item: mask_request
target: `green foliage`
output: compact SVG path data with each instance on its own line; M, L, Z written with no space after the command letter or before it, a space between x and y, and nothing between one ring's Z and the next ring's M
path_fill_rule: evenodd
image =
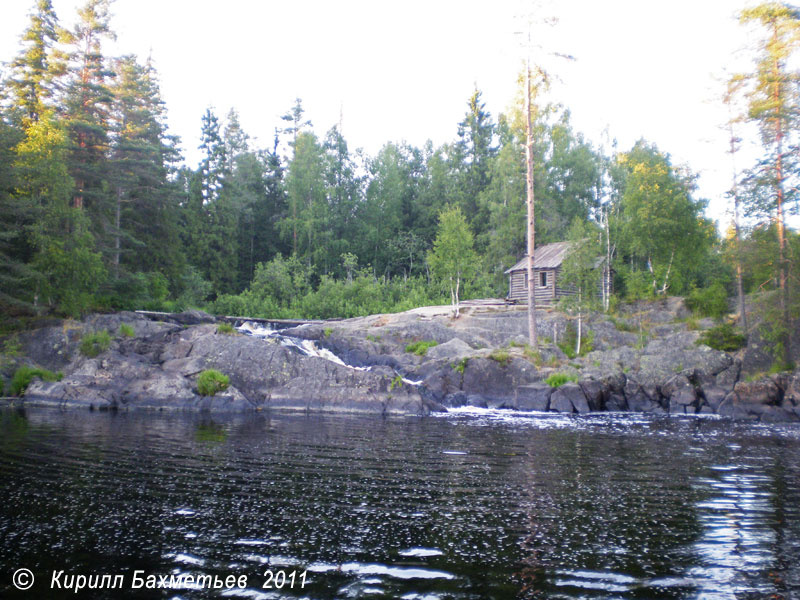
M580 354L576 354L577 330L572 323L568 323L564 334L557 345L569 359L573 359L579 356L584 356L593 350L594 333L589 330L584 330L580 350Z
M390 391L392 391L396 388L401 388L403 384L403 379L401 375L396 375L392 380L390 384Z
M463 358L457 363L451 364L452 368L460 374L463 375L467 365L469 361L468 357Z
M470 281L477 271L477 256L473 248L473 235L459 207L444 209L439 216L439 227L432 251L428 255L428 261L435 277L449 287L452 304L457 317L460 297L460 288L463 282Z
M224 322L220 322L217 327L216 333L220 334L229 335L234 335L237 333L234 327L230 323Z
M534 351L532 347L527 343L518 342L513 340L507 345L510 347L521 348L525 358L538 367L542 365L542 357L540 351ZM552 343L552 341L545 337L540 336L539 341L542 345Z
M324 336L325 338L329 338L332 334L333 333L333 329L329 327L326 327L323 331Z
M633 270L627 265L618 266L618 274L621 278L623 282L625 293L625 299L629 302L633 302L639 300L648 300L654 298L654 291L652 283L652 278L647 271L637 270Z
M693 177L672 166L669 156L659 151L657 147L640 140L629 152L619 155L618 166L624 174L621 178L622 196L620 200L616 227L619 233L621 255L626 257L623 275L628 298L643 298L656 293L679 292L685 289L687 281L697 278L705 257L710 255L715 235L713 224L701 216L706 203L691 198L694 187Z
M97 356L109 348L111 341L111 336L107 330L103 330L87 334L82 337L79 348L81 353L86 357L93 358Z
M176 301L177 307L181 310L193 308L199 308L204 306L207 298L211 295L213 288L211 282L203 278L199 270L192 266L188 266L180 277L180 292ZM241 313L228 313L222 312L219 314L243 314Z
M197 379L197 391L200 396L212 396L227 389L230 383L229 377L214 369L210 369L202 371Z
M134 328L130 324L122 323L119 328L119 336L124 337L134 337L135 333Z
M570 374L556 373L552 373L549 377L545 379L545 383L549 386L555 388L559 387L564 384L568 382L577 382L578 380L577 376Z
M609 321L613 324L618 331L627 332L634 332L638 331L638 326L621 319L616 318L612 315L608 316Z
M494 349L488 356L488 358L497 362L502 366L506 366L511 363L512 358L509 352L505 350L499 349Z
M732 324L728 323L723 323L703 332L697 341L698 344L704 344L714 349L727 352L733 352L745 346L747 341L746 337L735 330Z
M12 379L10 391L12 395L19 396L23 394L34 377L38 377L45 381L51 382L60 381L63 377L63 372L54 373L45 369L26 366L21 366L15 372Z
M439 343L434 340L429 340L425 341L421 340L408 344L405 349L406 352L415 354L419 356L425 356L429 348L436 346Z
M3 349L0 353L0 369L11 366L14 362L21 354L21 345L18 336L16 334L8 336L3 344Z
M717 282L706 288L698 289L696 288L692 289L685 301L687 307L695 313L703 316L712 317L716 319L722 319L729 311L727 291L721 283Z
M365 270L355 276L352 281L339 280L326 276L321 278L316 289L311 288L310 284L304 286L304 291L288 294L283 299L272 296L270 291L254 286L239 295L221 295L213 304L212 311L219 314L272 318L308 318L313 319L348 318L373 314L397 312L425 305L443 303L443 298L421 278L377 280Z

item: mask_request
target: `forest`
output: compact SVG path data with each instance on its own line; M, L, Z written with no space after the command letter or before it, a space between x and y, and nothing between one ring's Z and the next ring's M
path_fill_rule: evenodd
M373 156L350 148L337 125L318 137L300 99L278 117L271 147L257 147L241 125L235 107L222 116L209 107L198 126L202 134L200 164L185 165L177 138L171 134L154 64L135 56L106 56L103 45L114 36L107 0L88 0L69 29L63 27L49 0L35 0L16 55L4 65L0 95L0 302L4 329L47 315L79 316L90 311L137 309L177 311L194 307L226 315L319 318L348 317L449 302L451 274L437 253L451 235L459 236L464 269L458 271L462 297L505 297L508 283L505 271L526 253L526 188L524 83L506 113L490 115L478 88L465 100L463 120L453 124L453 140L438 147L388 142ZM777 359L788 363L790 324L800 311L798 287L800 236L785 223L797 211L799 75L792 67L800 42L800 14L788 5L768 3L741 13L741 22L758 26L751 72L730 76L720 114L729 112L730 154L718 160L734 163L745 124L758 129L761 157L731 176L730 221L721 228L705 215L706 200L697 197L696 178L689 166L677 164L651 140L639 140L632 148L598 148L572 128L568 107L536 102L532 105L536 244L572 239L590 244L587 256L607 256L613 266L615 295L603 308L611 311L618 302L672 295L685 295L699 312L718 316L738 312L737 327L747 330L741 297L759 296L766 337L774 342ZM533 79L534 97L544 83Z

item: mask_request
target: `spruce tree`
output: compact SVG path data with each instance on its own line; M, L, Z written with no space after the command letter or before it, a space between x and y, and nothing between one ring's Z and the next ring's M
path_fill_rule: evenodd
M67 83L64 100L65 120L71 144L68 162L70 174L75 182L72 204L75 208L86 210L99 246L108 253L112 245L108 235L113 219L113 210L105 183L108 171L109 133L109 113L112 101L112 95L107 82L113 74L108 68L102 49L104 39L115 39L114 34L110 28L109 0L89 0L78 12L79 19L74 28L66 37L69 44Z
M48 105L54 94L54 79L63 72L64 67L62 54L55 49L61 30L51 0L36 0L34 8L30 15L30 23L22 35L21 40L23 47L21 51L10 63L11 76L6 82L12 97L12 115L26 128L39 120L40 116Z
M111 264L115 277L119 277L121 265L127 264L129 271L160 272L174 280L179 274L184 262L178 234L176 188L168 176L179 156L176 147L176 139L167 133L165 108L161 97L155 70L150 62L141 66L133 56L126 56L115 61L116 78L111 88L114 95L113 109L111 114L112 144L109 176L114 200L113 249L111 255Z

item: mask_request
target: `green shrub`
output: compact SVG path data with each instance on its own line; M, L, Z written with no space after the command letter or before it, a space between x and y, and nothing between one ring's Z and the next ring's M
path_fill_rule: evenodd
M545 381L546 384L551 387L556 388L568 382L577 382L577 376L568 374L558 373L554 373L549 376Z
M390 391L392 391L396 388L401 388L403 384L402 376L400 375L396 375L392 380L390 386Z
M467 365L470 359L466 357L461 359L458 363L455 363L451 365L454 370L463 375Z
M717 282L706 288L692 289L685 301L686 306L696 314L721 319L727 314L729 310L727 292L725 288L721 283Z
M100 330L102 331L87 334L83 337L80 343L80 351L85 357L94 358L109 348L111 341L111 336L107 330Z
M226 322L222 322L218 324L216 332L220 334L231 335L236 334L236 331L232 325Z
M735 330L732 324L728 323L724 323L703 332L697 342L699 344L704 344L714 349L727 352L733 352L745 346L747 341L745 336Z
M428 340L426 341L419 341L411 343L406 346L405 351L409 353L413 353L419 356L425 356L429 348L439 345L435 340Z
M135 330L131 325L122 323L119 328L119 335L122 337L133 337L135 334Z
M577 331L572 323L568 323L563 339L559 341L558 346L570 360L585 355L593 350L594 333L586 328L582 330L581 348L579 356L575 351L577 340Z
M511 362L512 358L508 351L499 349L495 349L489 354L488 358L497 362L503 366L507 366Z
M23 366L17 369L13 376L11 384L11 394L15 396L20 396L27 388L34 377L38 377L45 381L60 381L63 377L63 372L54 373L46 369Z
M223 391L228 387L230 382L229 377L214 369L208 369L200 373L197 380L197 392L202 396L213 396L217 393Z
M333 331L332 328L328 327L326 327L323 332L325 338L329 338L332 334Z

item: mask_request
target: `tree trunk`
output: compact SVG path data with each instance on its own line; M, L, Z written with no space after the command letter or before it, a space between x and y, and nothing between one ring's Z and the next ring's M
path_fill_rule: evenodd
M665 276L664 282L662 288L660 292L663 296L664 293L665 295L668 288L668 282L674 257L674 249L671 253L669 264Z
M535 304L534 259L535 243L534 181L533 164L533 146L531 116L530 66L528 62L526 66L526 178L527 204L527 250L528 258L527 263L528 285L528 316L529 343L535 352L538 348L536 327Z
M783 338L784 365L791 363L789 317L787 297L787 272L785 226L783 206L784 200L784 194L783 183L785 178L783 163L783 139L784 135L783 118L779 111L775 118L776 147L777 151L776 162L776 221L779 247L779 299L784 331ZM775 105L779 107L783 106L780 90L780 82L784 79L776 77L774 87L774 97ZM774 73L777 77L781 74L780 66L776 57L774 64Z
M114 273L114 279L119 279L119 269L121 246L121 237L120 233L121 227L121 217L122 191L121 187L118 186L117 191L117 199L115 209L115 220L114 243L113 269Z
M459 295L460 281L460 277L456 277L455 295L454 299L455 305L455 316L457 319L460 315L459 306Z
M576 345L576 356L580 356L581 349L582 333L582 312L579 308L578 315L577 340ZM579 306L582 301L580 290L578 294L579 298Z

